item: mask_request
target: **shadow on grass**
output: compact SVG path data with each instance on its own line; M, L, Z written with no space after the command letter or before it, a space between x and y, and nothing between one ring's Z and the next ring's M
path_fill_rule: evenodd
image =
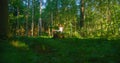
M8 41L2 41L0 44L2 49L1 49L2 51L0 55L2 57L1 60L2 60L1 63L118 63L119 61L120 53L119 48L120 50L120 44L119 39L117 40L98 39L87 39L69 38L60 39L44 38L40 38L22 37L18 37L20 38L15 38L11 39Z

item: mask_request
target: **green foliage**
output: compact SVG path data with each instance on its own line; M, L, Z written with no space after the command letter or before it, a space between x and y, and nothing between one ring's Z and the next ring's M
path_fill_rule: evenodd
M55 26L57 26L60 24L62 24L64 28L65 36L70 37L82 37L86 38L88 37L92 38L99 37L105 37L107 38L112 37L116 38L120 37L120 17L119 15L120 11L119 5L120 5L118 0L110 0L112 1L106 0L107 1L99 0L89 0L91 1L85 0L85 10L83 18L84 16L85 18L84 25L81 29L80 26L80 19L81 21L80 14L80 4L79 0L48 0L45 2L44 3L45 8L42 8L42 13L40 16L40 9L39 0L35 0L33 6L32 1L28 0L24 0L18 1L14 0L10 0L9 3L9 18L10 28L11 32L16 33L16 31L24 29L25 31L23 32L18 32L23 36L25 36L26 28L28 27L28 32L29 36L31 32L32 15L32 11L34 8L34 20L33 18L34 24L34 36L35 34L37 35L39 30L38 25L39 18L41 17L42 21L42 28L43 36L45 32L46 33L50 35L51 31L49 32L50 27L52 27L54 29L59 29ZM17 14L18 12L19 14L19 15ZM29 2L29 6L28 4ZM42 3L43 5L43 2ZM16 24L18 25L15 25ZM20 29L17 29L18 28Z
M53 38L64 38L65 36L65 34L61 32L55 32L57 31L53 32Z

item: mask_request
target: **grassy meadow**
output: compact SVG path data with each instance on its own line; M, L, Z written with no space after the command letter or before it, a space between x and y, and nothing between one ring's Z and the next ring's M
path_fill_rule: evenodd
M15 38L7 40L0 40L0 46L1 50L0 55L0 63L118 63L120 62L119 57L120 59L120 44L119 39L115 40L101 39L88 39L70 38L57 39L51 38L38 38L18 37L20 38Z

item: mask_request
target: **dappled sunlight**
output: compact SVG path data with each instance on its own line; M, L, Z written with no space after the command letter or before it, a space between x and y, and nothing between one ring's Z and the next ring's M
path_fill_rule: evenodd
M22 48L29 49L27 44L24 42L16 41L14 40L10 42L11 45L17 48Z
M119 40L110 40L102 38L101 39L93 38L84 39L74 38L55 39L39 37L38 38L32 37L34 38L28 37L19 37L19 39L12 39L9 44L10 46L9 48L5 43L6 47L5 46L4 51L5 53L3 54L5 58L3 59L6 61L12 61L10 62L3 62L6 63L25 63L45 63L77 63L100 63L102 62L107 63L114 62L112 63L117 63L117 61L119 61L119 54L120 50L119 52L120 47L119 44L120 44ZM14 57L15 59L15 60L13 59ZM112 59L114 60L111 60Z
M42 38L52 38L52 36L39 36Z

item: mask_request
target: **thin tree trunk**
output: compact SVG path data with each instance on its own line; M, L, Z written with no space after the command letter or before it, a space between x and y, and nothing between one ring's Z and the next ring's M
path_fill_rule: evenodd
M28 36L28 15L26 15L26 31L25 35Z
M31 0L27 0L28 5L26 6L28 6L27 9L26 21L26 36L28 36L28 27L29 15L29 3L30 5L29 1Z
M17 20L16 18L17 22L17 36L21 35L20 34L20 30L18 29L20 29L19 18L19 8L17 6Z
M51 9L50 16L50 20L51 22L50 21L49 33L50 36L53 36L52 28L53 26L53 9L51 7L50 11ZM53 0L49 0L51 1L47 0L50 2L53 2Z
M52 27L53 29L53 12L51 12L51 21L50 32L51 36L53 36Z
M0 39L7 39L8 35L8 0L0 0L0 22L1 20L0 27Z
M35 35L34 34L34 0L32 2L32 19L31 30L31 36Z
M41 8L42 4L42 0L40 0L40 12L39 10L40 14L40 17L38 23L38 36L41 35L42 35L42 22L41 15L42 9Z
M110 9L109 5L110 7L109 3L110 4L109 0L107 0L107 7L106 14L107 12L106 18L107 22L109 25L108 24L108 30L107 28L108 32L108 33L112 32L110 31L110 27L109 26L111 26L111 14ZM107 38L109 35L110 34L107 34Z
M84 0L81 0L80 5L80 27L83 27L84 25L84 19L85 21L84 13L84 9L85 11L84 6Z

